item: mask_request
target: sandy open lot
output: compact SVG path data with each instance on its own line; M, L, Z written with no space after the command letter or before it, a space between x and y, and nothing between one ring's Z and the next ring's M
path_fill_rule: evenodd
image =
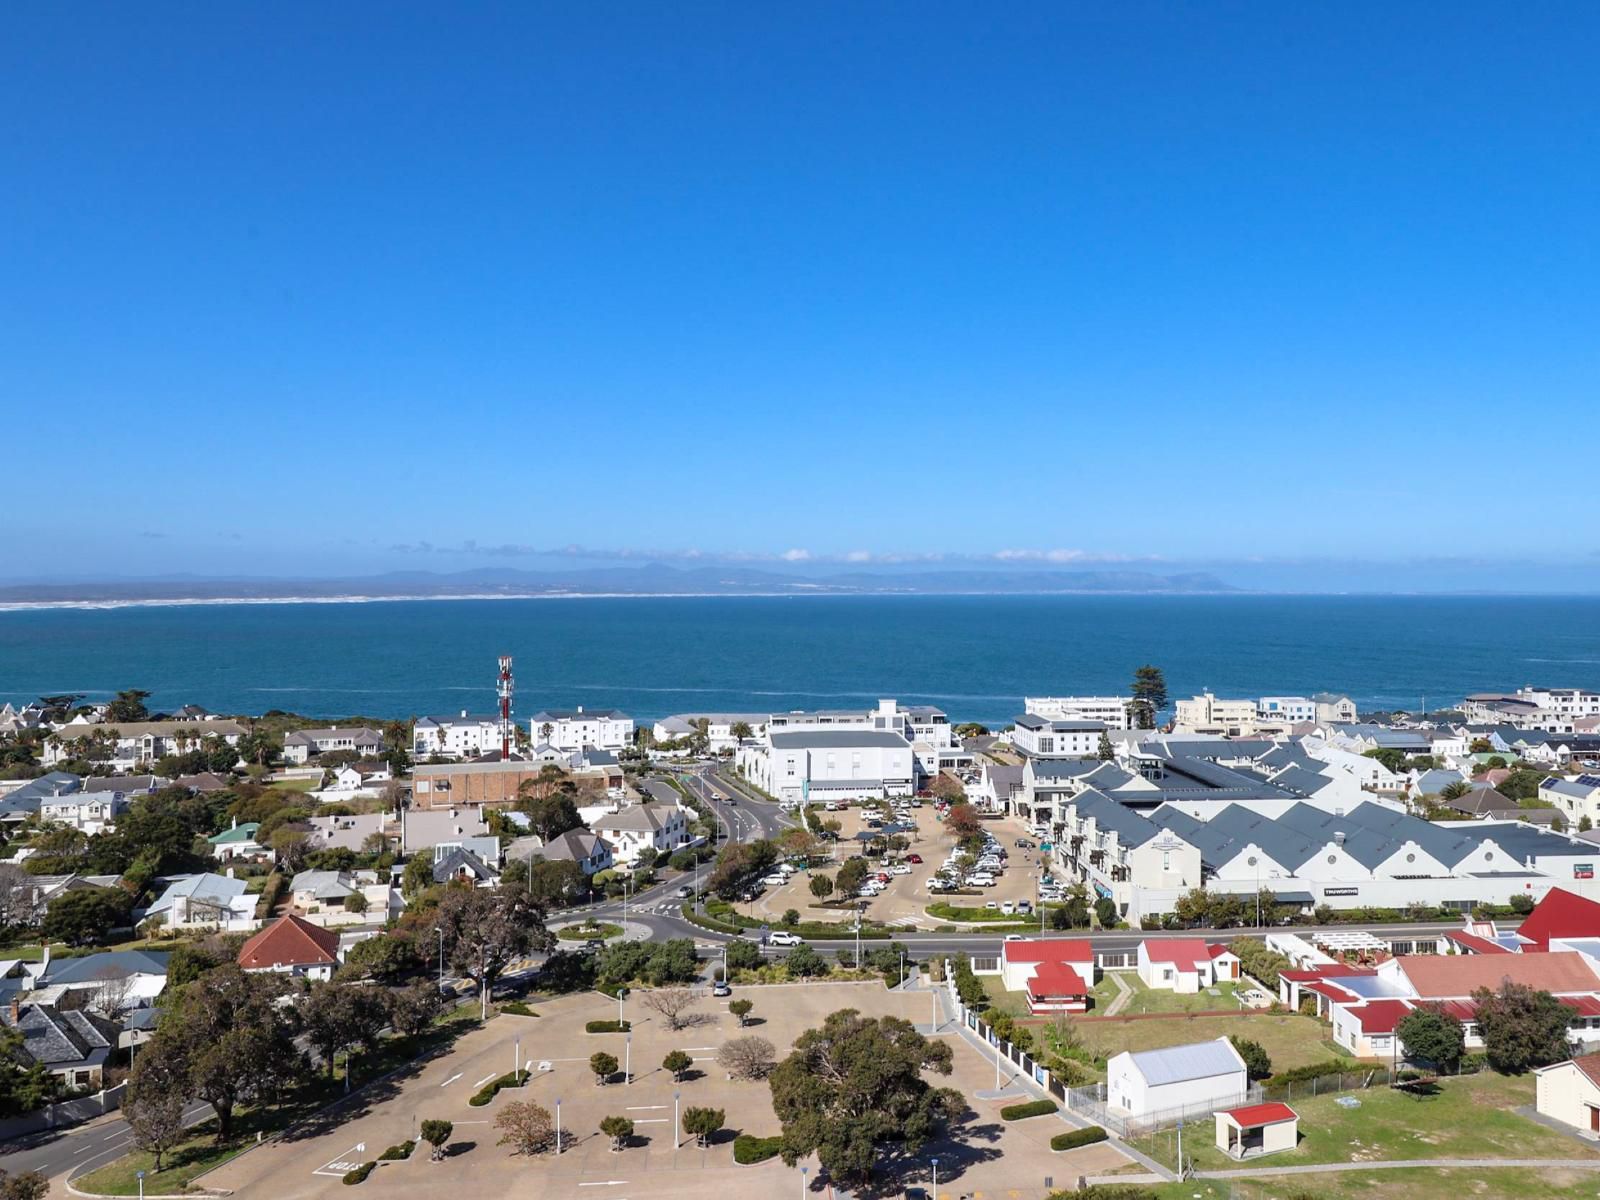
M700 1008L704 1022L675 1033L636 1003L625 1005L634 1028L630 1050L633 1082L597 1086L586 1060L599 1048L625 1058L624 1036L585 1034L585 1021L616 1016L617 1004L593 993L539 1004L537 1018L502 1015L460 1040L448 1054L418 1065L281 1140L254 1150L206 1178L205 1185L278 1200L352 1195L340 1179L345 1170L414 1135L419 1121L435 1117L455 1122L454 1147L446 1162L430 1163L425 1149L406 1162L384 1164L360 1187L382 1195L543 1196L629 1200L633 1197L793 1196L801 1177L776 1159L750 1168L733 1164L732 1139L736 1131L765 1136L779 1132L766 1084L728 1081L713 1060L724 1040L746 1033L767 1037L783 1055L796 1035L839 1007L930 1020L930 992L890 992L878 984L810 984L736 989L755 1003L752 1025L742 1032L722 1001L706 997ZM1060 1187L1108 1166L1103 1146L1060 1155L1048 1150L1049 1137L1067 1127L1051 1116L1007 1126L997 1118L998 1101L977 1101L973 1093L994 1087L994 1063L954 1033L946 1032L957 1052L952 1084L968 1095L975 1114L949 1143L927 1149L905 1168L905 1181L927 1186L927 1161L940 1156L940 1196L1042 1198L1048 1176ZM558 1098L568 1150L526 1161L499 1145L491 1122L499 1106L525 1096L554 1109ZM724 1108L728 1129L710 1148L674 1147L674 1090L683 1103ZM466 1103L482 1082L511 1069L516 1058L540 1067L525 1092L505 1091L485 1108ZM630 1148L615 1154L597 1130L600 1119L615 1113L635 1120L636 1135ZM677 1086L659 1063L675 1047L697 1059L692 1076Z

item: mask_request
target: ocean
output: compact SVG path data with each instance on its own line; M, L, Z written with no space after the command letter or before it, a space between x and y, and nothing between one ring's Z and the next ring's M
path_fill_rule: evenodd
M192 702L229 714L284 709L320 716L398 717L493 709L497 655L515 656L516 712L527 716L543 707L617 707L644 721L681 711L764 711L865 705L881 697L940 705L956 720L1004 722L1017 715L1025 694L1123 693L1137 665L1149 662L1164 668L1171 696L1347 693L1364 709L1447 705L1468 693L1533 683L1600 688L1600 597L1002 596L705 597L399 601L366 603L221 604L0 611L0 700L25 701L46 693L80 692L98 700L128 686L148 689L153 711Z

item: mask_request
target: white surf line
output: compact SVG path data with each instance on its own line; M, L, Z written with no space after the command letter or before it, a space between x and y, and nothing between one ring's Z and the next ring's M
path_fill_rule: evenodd
M439 1086L442 1088L462 1078L462 1073L458 1072L442 1082Z

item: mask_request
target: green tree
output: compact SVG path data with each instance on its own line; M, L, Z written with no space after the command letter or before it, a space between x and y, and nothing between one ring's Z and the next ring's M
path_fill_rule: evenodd
M1112 761L1115 757L1114 748L1107 731L1102 731L1099 740L1097 752L1098 758L1103 761Z
M750 941L741 938L729 941L726 945L726 962L730 971L752 969L758 968L763 961L759 948Z
M143 722L149 718L148 710L144 702L151 695L150 691L139 689L126 689L117 692L115 697L106 708L105 721L118 723Z
M1439 793L1440 798L1447 801L1457 799L1468 794L1470 790L1465 782L1458 780L1446 785Z
M422 979L403 989L393 989L388 994L389 1021L397 1032L406 1036L417 1036L430 1027L445 1003L435 981Z
M829 968L821 954L808 944L803 943L791 948L783 961L790 978L802 978L828 974Z
M725 1114L723 1110L706 1107L689 1107L682 1112L682 1132L695 1137L697 1146L704 1147L710 1138L723 1128L725 1121Z
M1483 987L1472 994L1477 1020L1489 1065L1501 1073L1516 1074L1568 1057L1567 1035L1571 1012L1548 992L1538 991L1526 985L1505 981L1497 992Z
M572 795L558 792L547 796L529 797L521 802L520 807L528 815L531 830L544 841L548 842L564 833L584 827Z
M597 1085L603 1086L617 1072L619 1065L615 1056L603 1051L599 1051L590 1056L589 1063L591 1070L596 1075Z
M789 1166L815 1151L821 1165L837 1182L853 1188L870 1183L878 1144L897 1143L897 1151L914 1156L966 1109L962 1096L951 1088L934 1088L922 1078L925 1070L948 1076L953 1061L950 1044L922 1036L909 1021L894 1017L867 1018L851 1008L830 1013L821 1028L806 1031L795 1041L793 1050L769 1076L774 1108L782 1127L782 1157Z
M753 1001L741 998L730 1002L728 1008L730 1013L736 1017L741 1028L746 1025L748 1016L753 1009Z
M140 1053L135 1057L121 1114L128 1123L136 1147L152 1155L155 1173L162 1171L162 1157L186 1138L183 1120L184 1110L190 1098L189 1085L182 1058L174 1055Z
M440 1161L444 1156L444 1149L449 1142L453 1132L453 1123L445 1120L429 1119L421 1122L419 1132L422 1139L430 1145L431 1149L430 1157L432 1161Z
M1245 1063L1248 1076L1252 1082L1267 1078L1272 1072L1272 1065L1268 1053L1259 1042L1230 1035L1231 1043Z
M1120 918L1115 902L1108 897L1101 897L1096 900L1094 907L1096 920L1102 928L1111 929L1116 927Z
M344 962L339 973L341 978L367 978L383 984L394 984L421 967L421 959L414 945L410 940L386 932L356 943L346 952Z
M611 1148L613 1152L620 1152L634 1132L634 1122L630 1119L616 1114L603 1118L599 1124L599 1131L611 1140Z
M370 1050L376 1046L381 1031L390 1020L390 1007L385 990L369 984L324 981L313 983L297 1009L304 1034L324 1060L331 1079L336 1056L340 1048L355 1047Z
M808 887L812 895L820 901L825 902L834 891L835 887L833 879L823 874L816 874L811 877Z
M87 887L67 891L48 904L41 926L41 933L46 940L64 942L75 946L86 945L107 937L113 930L127 927L131 918L131 897L118 888Z
M669 1052L662 1061L662 1068L672 1074L674 1082L681 1082L684 1073L692 1067L693 1059L689 1054L679 1048Z
M435 915L435 928L443 933L445 951L454 967L479 985L481 1011L486 1014L489 996L496 980L511 962L533 951L551 949L555 940L544 927L544 910L524 892L456 886L446 889Z
M746 740L753 737L753 730L749 723L741 720L733 723L730 727L730 734L742 744Z
M1413 1010L1400 1020L1396 1028L1396 1034L1408 1057L1425 1061L1447 1071L1453 1071L1459 1063L1465 1051L1465 1037L1462 1022L1437 1007L1425 1006Z
M555 1132L550 1110L532 1101L513 1101L502 1107L495 1119L495 1127L503 1132L497 1144L510 1144L514 1153L532 1156L553 1145Z
M850 858L837 870L835 882L836 890L842 898L852 897L858 892L868 873L868 865L863 858Z
M48 1179L39 1171L27 1171L12 1176L0 1168L0 1200L45 1200L50 1188Z
M1152 665L1146 664L1136 669L1130 690L1132 698L1129 707L1135 726L1141 729L1151 729L1155 727L1157 714L1167 705L1168 697L1167 687L1162 670Z

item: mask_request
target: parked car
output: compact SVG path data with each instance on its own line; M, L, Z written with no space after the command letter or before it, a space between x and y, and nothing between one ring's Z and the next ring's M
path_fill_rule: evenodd
M913 872L909 864L902 863L895 866L891 869L891 874L898 876L910 875Z
M803 939L791 932L779 930L771 932L767 936L768 944L774 946L797 946L803 944Z
M713 997L726 997L731 995L731 987L725 980L718 980L713 984L712 993Z
M986 910L998 910L1002 907L997 901L987 901L984 906Z
M1021 914L1031 914L1033 910L1033 904L1029 901L1024 900L1017 903L1017 911Z
M967 877L964 883L968 886L985 887L994 887L996 882L993 876L985 873L978 873Z
M761 882L764 887L782 887L788 882L787 877L779 873L775 872L772 874L763 878Z
M1000 904L1000 911L1007 915L1013 915L1017 910L1015 903L1011 901L1005 901Z

